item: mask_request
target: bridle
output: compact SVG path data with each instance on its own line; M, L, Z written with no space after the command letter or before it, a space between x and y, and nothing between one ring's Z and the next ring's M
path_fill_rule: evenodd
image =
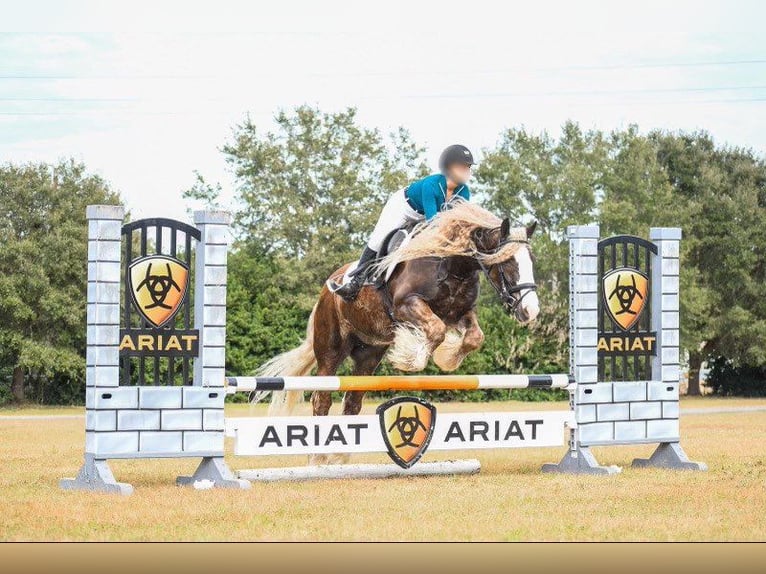
M481 269L489 282L497 293L502 303L510 313L516 313L524 298L530 293L536 290L537 287L535 283L520 283L513 285L511 281L507 276L503 267L503 262L489 265L485 265L479 256L476 259ZM514 243L529 245L529 241L520 239L507 239L502 242L492 251L486 254L495 254L504 247L509 244ZM500 280L499 285L494 282L490 274L495 267L497 269Z

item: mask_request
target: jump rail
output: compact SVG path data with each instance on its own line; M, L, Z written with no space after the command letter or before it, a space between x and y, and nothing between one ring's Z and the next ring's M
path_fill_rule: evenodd
M573 389L575 384L574 377L567 374L535 375L501 374L499 375L445 375L423 376L315 376L259 377L226 377L227 394L233 394L237 392L270 391L393 391L462 390L539 388L542 389Z

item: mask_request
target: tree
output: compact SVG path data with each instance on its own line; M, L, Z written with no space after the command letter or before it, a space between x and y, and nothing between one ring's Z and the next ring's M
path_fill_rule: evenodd
M607 134L583 131L571 122L564 125L558 141L547 134L533 135L523 130L507 130L497 148L488 152L477 176L489 205L520 220L530 217L539 220L543 234L533 242L537 258L536 270L543 306L538 324L547 328L560 321L559 333L567 328L560 318L566 315L564 282L567 266L566 244L562 240L566 225L598 221L604 236L620 232L644 236L651 226L675 226L683 228L681 259L681 345L689 358L689 393L699 394L699 370L707 357L723 356L745 366L766 364L766 305L762 293L766 270L766 210L766 166L751 150L716 146L711 137L703 132L687 134L657 131L644 135L634 126Z
M686 205L685 238L682 265L682 327L689 355L689 394L700 394L699 373L702 362L709 357L725 357L739 365L762 365L766 363L766 304L762 295L766 274L766 163L749 149L717 147L708 133L674 134L655 132L651 136L678 200Z
M271 356L293 345L304 336L307 317L325 280L335 269L357 257L387 198L417 176L426 173L422 147L415 144L405 129L400 129L386 138L379 131L359 126L354 108L335 113L325 113L313 107L301 106L292 111L276 114L274 131L267 131L255 125L249 118L235 128L233 137L222 149L237 179L237 208L234 214L236 241L229 265L230 273L228 303L229 339L229 369L234 372L248 372ZM199 174L197 182L185 195L214 205L220 187L208 184Z
M486 151L477 172L478 188L489 209L520 223L535 220L539 225L531 243L536 257L535 272L541 303L541 314L531 329L533 340L546 340L547 362L566 370L568 325L568 245L565 238L566 226L577 224L586 224L596 219L596 208L607 160L607 146L602 133L595 131L584 132L574 122L567 122L562 128L561 137L557 140L544 132L538 136L523 129L510 129L505 132L496 148ZM506 325L505 329L519 336L518 328ZM534 353L531 345L524 352Z
M277 132L262 132L249 118L235 130L234 138L222 148L237 178L240 206L235 216L237 230L244 241L258 243L267 252L290 258L303 259L323 278L361 247L387 197L426 169L422 159L423 149L414 143L406 130L400 129L387 140L378 131L358 126L355 109L327 114L308 106L300 106L293 113L281 112L275 117Z
M52 166L44 164L7 165L0 168L0 315L0 364L11 373L11 382L0 381L0 389L5 388L16 401L23 401L28 390L41 402L67 401L81 394L84 377L84 356L86 327L87 227L84 210L88 204L119 202L119 196L109 190L102 178L87 174L84 165L68 161Z

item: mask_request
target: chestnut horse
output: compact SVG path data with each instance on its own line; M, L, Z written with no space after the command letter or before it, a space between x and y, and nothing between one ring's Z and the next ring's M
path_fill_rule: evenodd
M259 376L307 376L316 365L316 375L335 375L342 362L351 356L354 375L372 375L385 355L394 366L402 371L419 371L425 368L430 357L442 371L455 371L468 354L482 346L484 335L477 321L476 305L481 273L485 275L498 294L507 311L523 323L533 322L539 311L529 240L536 225L512 229L508 219L502 220L475 204L462 202L414 228L409 242L377 262L376 271L381 274L393 271L383 287L365 285L354 302L348 303L324 286L309 319L306 337L299 347L277 356L259 369ZM271 415L285 415L290 413L301 391L273 392ZM315 391L311 397L314 415L327 415L332 403L331 392ZM360 411L364 392L352 391L343 396L343 414L355 415ZM348 264L335 272L331 278L339 277L347 270Z

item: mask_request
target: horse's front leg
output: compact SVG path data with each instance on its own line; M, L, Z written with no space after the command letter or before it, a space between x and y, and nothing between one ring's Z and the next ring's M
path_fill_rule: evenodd
M431 309L427 303L415 295L410 295L394 306L394 314L396 323L394 343L389 352L388 357L393 366L404 371L421 371L426 367L428 360L434 351L444 340L447 329L445 324Z
M457 369L468 354L480 348L484 340L484 335L479 325L476 311L472 309L462 317L453 327L448 330L443 343L435 350L433 356L434 362L441 370L449 372Z

